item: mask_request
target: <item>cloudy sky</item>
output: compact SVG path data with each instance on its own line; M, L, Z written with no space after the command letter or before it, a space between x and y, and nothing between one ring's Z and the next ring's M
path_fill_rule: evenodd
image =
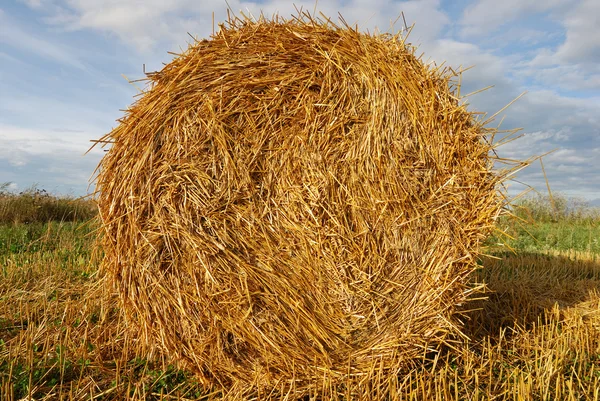
M211 34L213 12L217 22L225 20L227 5L223 0L4 0L0 4L0 183L12 182L12 189L23 189L35 184L52 192L79 195L87 193L89 179L103 152L96 151L84 156L92 140L112 129L138 90L123 77L142 79L144 63L147 71L156 70L173 58L167 52L186 47L191 34L203 39ZM522 127L524 137L498 149L500 155L521 159L555 150L543 159L552 191L600 203L600 0L474 0L466 1L321 0L316 8L333 18L341 13L348 22L356 22L362 30L401 30L403 23L391 24L403 11L408 25L416 24L409 38L424 54L424 59L439 63L443 61L454 67L474 66L463 75L463 94L493 85L492 89L469 97L470 109L493 114L523 92L528 93L505 112L502 127L508 129ZM314 1L228 1L230 9L248 11L253 14L291 16L295 6L313 11ZM538 163L519 174L518 179L544 193L545 181ZM513 183L512 191L520 190L519 184Z

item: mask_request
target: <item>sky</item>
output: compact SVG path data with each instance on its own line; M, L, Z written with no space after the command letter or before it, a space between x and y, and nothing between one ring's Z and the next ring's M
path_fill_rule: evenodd
M9 182L12 190L19 191L35 185L54 193L81 196L92 190L90 179L103 154L99 149L85 154L93 141L113 129L143 84L136 86L128 81L145 77L143 71L159 70L174 57L167 53L185 50L192 37L209 38L213 30L213 14L216 24L225 20L228 6L236 13L292 16L296 8L323 13L335 20L339 14L363 31L395 32L403 28L402 12L408 25L414 25L408 41L417 46L425 62L472 68L463 73L461 93L467 94L489 86L494 87L468 97L469 110L494 114L522 93L527 93L498 116L496 124L502 120L502 129L522 128L522 137L498 148L499 156L523 160L553 151L542 159L552 192L600 204L600 0L475 0L465 1L417 0L409 1L375 0L292 1L184 0L1 0L0 5L0 184ZM529 187L542 193L548 193L540 162L536 161L508 184L512 195Z

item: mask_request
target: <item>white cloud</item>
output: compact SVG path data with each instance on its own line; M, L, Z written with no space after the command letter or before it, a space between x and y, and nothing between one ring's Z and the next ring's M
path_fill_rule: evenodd
M18 0L22 3L33 9L41 9L45 7L49 1L45 0Z
M315 0L293 2L281 0L274 0L261 2L232 0L228 2L217 0L208 1L184 0L165 1L161 0L107 0L103 1L91 0L55 0L52 7L46 7L49 13L47 21L66 30L91 29L115 35L124 43L131 45L139 51L150 52L158 43L177 44L181 45L183 40L188 40L187 32L200 37L208 37L212 31L212 13L215 12L215 24L226 19L227 3L236 15L240 11L259 17L262 11L267 18L276 13L283 17L288 18L301 8L312 13L315 9ZM336 22L339 12L349 24L358 23L361 29L388 31L392 22L398 19L403 11L409 25L418 20L410 39L417 43L426 43L434 40L442 29L451 21L440 9L440 0L416 0L399 2L391 0L358 0L344 1L338 0L318 3L316 12L322 11ZM401 29L403 23L401 19L395 25L395 30ZM35 8L40 8L37 0L30 0Z
M72 0L67 2L66 7L59 8L48 20L71 30L92 29L114 34L123 41L131 44L140 50L145 51L149 50L156 41L165 37L170 37L172 31L175 26L169 13L177 10L180 2L155 0L141 1L115 1L111 0L100 2L92 0Z
M498 151L501 156L518 160L523 160L553 152L542 158L551 189L568 195L592 199L600 197L600 160L598 156L600 147L600 102L588 99L567 97L550 90L534 90L526 95L507 111L509 125L519 125L525 128L521 138L499 147ZM539 162L535 162L533 165L520 172L517 178L540 191L544 191L546 181ZM522 189L518 184L512 187ZM519 191L513 190L513 194Z
M435 60L438 64L444 61L448 64L456 68L460 66L463 68L474 67L467 74L478 79L484 80L489 83L490 80L504 79L504 74L507 70L504 59L487 52L476 45L468 42L458 41L451 39L440 39L430 46L430 54L434 55Z
M538 49L537 54L527 65L526 73L531 76L535 76L537 81L543 84L558 86L565 90L595 90L600 88L600 36L597 31L600 26L600 3L596 0L581 0L570 7L559 21L564 31L564 41L553 48L544 48Z
M85 154L92 144L88 139L97 137L94 133L86 132L74 132L67 130L38 130L0 124L0 171L8 169L7 173L2 172L2 176L22 188L26 188L35 183L46 189L58 190L63 193L70 192L84 193L90 178L103 153L100 149L95 149L86 155Z
M507 157L519 160L525 160L535 156L541 156L541 155L558 149L560 145L556 142L563 142L564 140L562 132L544 131L537 131L535 132L527 132L520 134L520 137L511 142L503 145L498 148L499 153Z
M0 43L4 43L6 46L15 48L19 51L29 52L41 57L57 62L64 65L77 68L82 70L86 69L85 65L79 60L75 52L62 45L55 44L24 30L16 24L0 9Z
M12 93L9 101L0 102L0 111L6 118L11 120L19 118L26 122L27 126L48 129L64 129L96 133L108 130L117 118L122 114L115 109L114 113L98 111L88 100L82 104L77 101L67 101L40 95Z
M5 61L17 64L23 65L26 64L22 62L22 61L15 57L11 56L11 55L0 51L0 58L4 60Z
M547 87L551 85L566 91L590 91L600 89L600 68L598 68L598 74L589 74L590 69L576 64L566 64L546 67L543 65L536 64L539 60L535 63L525 63L521 69L515 70L515 74L525 79L529 79L538 85Z
M573 129L598 130L600 122L599 118L600 110L600 102L589 99L563 96L551 90L530 91L524 98L525 107L523 109L515 108L514 113L524 121L529 121L547 129L554 126L554 129L563 129L566 127ZM591 138L595 132L589 132L587 133ZM544 120L535 122L542 116L544 116Z
M600 2L597 0L583 0L575 7L567 13L563 23L566 29L566 39L556 52L556 57L563 62L578 63L596 63L600 62L600 35L597 34L597 30L600 25Z
M547 0L543 1L535 0L478 0L475 4L465 7L461 22L463 28L461 33L465 37L472 35L487 35L502 26L518 18L528 14L544 12L558 7L570 4L572 0Z
M97 134L81 131L74 131L66 129L55 129L51 130L31 129L10 125L0 124L0 158L8 161L14 165L21 166L26 164L32 159L42 155L55 155L57 159L68 156L74 157L83 155L92 145L91 139L97 138Z
M529 46L534 46L549 39L549 37L556 37L557 33L552 33L545 30L525 27L510 27L494 36L494 39L508 45L512 45L515 43L520 43Z
M577 146L577 134L567 130L527 132L519 139L499 147L498 152L504 157L520 160L526 160L532 157L545 155L542 159L551 189L571 196L582 197L589 199L597 198L600 194L600 189L597 174L600 169L600 160L597 156L600 152L600 144L591 144L585 148ZM535 161L531 166L519 173L517 179L531 186L536 190L544 192L546 185L546 179L541 169L540 161ZM518 184L517 188L522 189Z
M580 165L577 167L585 167L585 163L589 162L589 155L584 154L588 152L582 152L578 150L574 149L560 149L546 156L546 160L562 165Z

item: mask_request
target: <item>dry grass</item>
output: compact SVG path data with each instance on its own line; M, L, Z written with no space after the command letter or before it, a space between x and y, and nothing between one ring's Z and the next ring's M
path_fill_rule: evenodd
M114 130L101 140L112 143L100 166L97 184L102 231L101 246L106 255L101 268L115 288L129 323L137 328L139 341L181 361L207 385L216 385L240 395L275 391L295 397L349 386L374 394L389 389L388 379L406 369L411 359L459 334L460 326L454 313L472 289L466 281L476 265L480 244L492 229L505 201L498 188L506 173L492 171L492 130L460 103L454 72L425 65L400 35L369 35L304 15L290 21L233 19L211 39L195 43L160 71L149 75L149 86Z
M57 196L53 195L45 190L33 187L18 193L7 191L7 184L0 184L0 224L13 223L17 224L22 223L29 223L55 221L86 221L96 215L97 211L97 205L90 199L78 199L73 197Z
M485 258L478 278L489 284L488 301L473 301L464 308L481 308L468 313L465 329L471 340L457 338L453 348L447 347L438 352L429 352L416 359L413 366L393 375L381 376L381 385L375 388L367 384L314 389L315 399L370 400L600 400L600 262L598 254L549 252L545 254L505 255L499 259ZM150 355L128 331L114 294L103 294L97 275L97 266L90 261L91 237L86 240L69 225L53 225L39 241L41 245L36 250L1 254L0 307L0 399L8 401L23 399L48 400L134 400L239 399L235 393L228 394L202 387L193 374L170 365L170 359L158 354ZM254 394L254 399L269 399L268 394Z

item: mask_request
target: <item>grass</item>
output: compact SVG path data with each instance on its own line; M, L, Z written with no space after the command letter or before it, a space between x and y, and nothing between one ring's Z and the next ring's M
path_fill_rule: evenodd
M489 239L488 243L498 252L497 244L501 243L509 249L514 250L520 253L525 252L555 251L570 252L574 251L600 254L600 209L590 207L584 202L580 200L567 198L559 195L551 198L540 196L527 198L517 203L513 208L513 212L516 218L505 218L500 221L499 228L507 235L497 235Z
M44 190L33 187L19 193L15 193L8 191L8 183L0 184L0 224L21 223L28 223L55 221L74 221L78 222L87 221L96 214L96 208L92 201L88 199L80 199L72 197L54 196Z
M456 339L455 345L440 352L427 352L409 369L385 380L393 381L394 393L381 398L393 400L600 400L600 251L598 245L600 218L567 218L563 216L532 223L526 219L520 224L504 222L504 229L515 236L502 248L497 237L489 241L491 257L482 259L477 279L487 284L486 299L475 300L464 306L466 339ZM213 393L196 382L192 374L179 368L155 350L143 349L128 330L112 293L102 288L91 248L95 228L93 223L56 222L6 223L0 225L0 399L8 401L25 400L144 400L235 399L234 395ZM358 388L353 398L341 395L338 399L367 399L367 388ZM509 245L519 252L507 251Z

